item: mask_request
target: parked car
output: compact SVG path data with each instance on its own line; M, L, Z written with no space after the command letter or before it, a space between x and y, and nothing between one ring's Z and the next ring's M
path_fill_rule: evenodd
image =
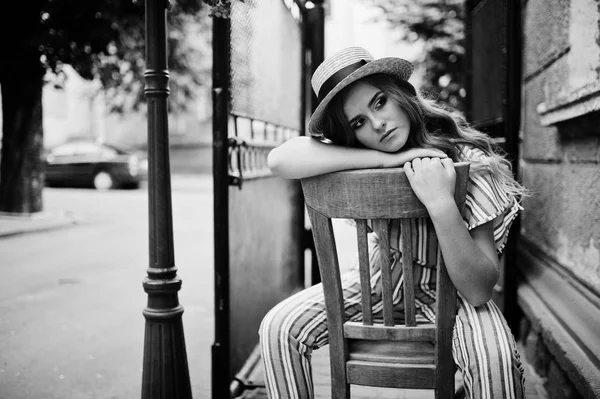
M139 187L141 181L147 177L147 158L137 153L106 144L89 141L80 140L65 143L54 148L47 153L45 160L45 177L46 185L53 186L83 186L94 187L99 190L106 190L114 188Z

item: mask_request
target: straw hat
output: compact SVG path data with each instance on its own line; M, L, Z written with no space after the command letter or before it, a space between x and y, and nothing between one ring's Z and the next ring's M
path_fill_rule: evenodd
M309 122L309 131L311 135L321 136L323 133L322 129L323 115L326 108L333 97L344 88L357 80L369 75L380 73L390 74L399 78L403 81L407 81L413 72L414 66L409 61L399 58L391 57L376 59L366 50L360 47L348 47L336 53L321 63L312 76L311 83L313 89L319 100L319 105L312 115Z

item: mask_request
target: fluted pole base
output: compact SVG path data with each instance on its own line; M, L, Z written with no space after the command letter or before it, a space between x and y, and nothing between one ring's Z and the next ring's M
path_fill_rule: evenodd
M176 302L174 307L164 309L147 307L143 312L146 319L142 385L142 399L191 399L192 395L185 342L182 319L183 307ZM144 283L144 287L150 298L156 296L163 301L174 294L176 299L176 292L181 285L181 280L175 278L169 281L158 281L147 279ZM149 305L154 301L149 300Z

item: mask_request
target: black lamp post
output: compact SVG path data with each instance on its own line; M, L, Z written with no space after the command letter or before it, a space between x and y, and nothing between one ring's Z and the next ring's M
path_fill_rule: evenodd
M145 93L148 105L149 211L149 267L143 285L145 291L148 295L148 303L143 312L146 319L142 384L142 398L181 399L191 399L192 395L182 320L183 307L179 303L178 294L181 284L174 261L171 190L168 134L168 112L167 107L169 74L167 64L166 15L169 4L167 0L146 0L146 52Z

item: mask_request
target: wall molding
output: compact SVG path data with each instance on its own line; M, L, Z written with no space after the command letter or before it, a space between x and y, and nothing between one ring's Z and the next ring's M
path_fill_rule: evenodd
M537 111L540 116L540 122L542 126L549 126L590 113L595 111L600 110L600 82L595 82L570 93L567 97L562 98L553 104L547 103L540 103L537 107Z
M517 295L518 303L535 330L539 331L548 349L556 361L569 377L583 397L595 398L600 396L600 298L579 282L559 264L546 255L543 250L524 237L520 237L518 247L518 266L521 277L518 284Z
M553 257L548 254L549 248L544 247L537 244L523 236L519 236L519 250L525 255L537 259L539 264L551 268L562 280L570 285L581 295L591 302L598 309L600 309L600 293L595 292L592 286L581 280L561 264ZM522 274L525 269L523 269Z

